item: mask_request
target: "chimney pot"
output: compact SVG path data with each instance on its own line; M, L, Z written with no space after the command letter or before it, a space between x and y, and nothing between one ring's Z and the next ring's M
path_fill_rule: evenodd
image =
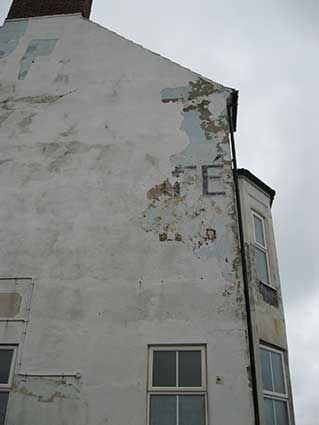
M18 19L45 16L64 14L70 14L81 13L83 17L89 19L93 0L13 0L7 19Z

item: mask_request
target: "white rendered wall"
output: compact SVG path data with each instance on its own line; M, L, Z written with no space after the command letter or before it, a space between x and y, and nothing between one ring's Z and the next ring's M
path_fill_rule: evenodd
M251 425L253 421L246 328L231 167L227 130L226 102L231 90L211 82L100 27L77 16L56 17L8 22L0 31L0 161L1 277L33 278L34 284L30 315L26 330L20 322L0 322L0 341L19 345L19 358L9 404L7 425L103 425L142 425L147 423L147 366L148 344L207 344L208 394L208 416L210 425ZM221 195L203 194L202 165L215 165L220 179L215 180ZM59 375L78 372L82 377L32 377L21 374L44 373ZM6 280L2 291L20 292L14 282ZM216 385L216 376L224 377L224 385Z

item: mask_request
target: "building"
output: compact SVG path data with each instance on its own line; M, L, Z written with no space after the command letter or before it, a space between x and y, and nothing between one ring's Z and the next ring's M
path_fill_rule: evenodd
M201 76L143 48L88 20L92 1L14 0L6 22L0 30L0 150L1 200L0 361L0 424L13 425L148 425L294 425L285 326L271 214L274 191L247 170L237 170L234 139L237 111L237 92Z

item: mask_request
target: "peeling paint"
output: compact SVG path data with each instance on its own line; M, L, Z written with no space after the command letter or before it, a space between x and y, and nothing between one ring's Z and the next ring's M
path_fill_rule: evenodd
M147 198L151 200L159 200L161 196L174 196L174 189L168 179L161 183L163 184L157 185L151 189L147 192Z
M72 383L67 383L65 378L59 380L54 378L38 377L28 377L20 380L13 387L12 392L26 397L31 397L36 398L38 402L43 403L52 403L60 399L74 399L76 400L80 398L80 388L76 384Z
M185 190L185 182L182 196L176 193L174 185L167 179L161 184L154 187L148 191L147 196L149 204L139 219L138 224L147 232L155 232L158 236L159 242L178 242L190 247L197 256L209 257L214 256L224 256L224 249L223 242L218 238L218 234L221 236L225 231L223 223L215 217L215 212L211 200L205 197L193 198L190 191ZM190 185L199 185L195 176L195 179L190 180Z
M6 21L0 29L0 59L4 58L8 56L15 51L18 45L20 40L23 36L26 30L28 25L28 21L24 20L19 21L13 21L15 22Z
M18 75L18 79L23 80L27 75L31 66L35 61L38 57L49 56L52 52L58 40L56 39L35 39L30 42L28 47L25 53L20 62L20 70Z
M226 129L227 121L222 117L213 117L213 116L209 109L210 102L207 97L220 91L214 85L214 84L207 81L202 78L198 78L195 82L190 81L188 86L184 86L175 88L166 88L161 91L162 102L166 103L173 102L181 102L183 106L182 111L183 118L184 118L180 128L187 134L191 143L204 143L213 138L211 133Z
M221 238L225 231L223 220L218 219L222 211L220 207L215 211L215 203L212 199L214 195L221 194L225 195L224 182L224 166L225 150L223 146L227 137L225 120L226 99L221 100L225 105L214 115L210 110L210 103L215 101L209 97L216 94L220 96L219 89L201 77L185 86L166 88L161 91L161 99L163 103L180 103L183 120L179 129L187 134L189 141L188 146L181 152L171 156L170 161L173 168L172 175L176 181L166 180L150 189L146 194L149 204L139 220L139 225L147 232L151 231L156 233L160 242L177 242L191 247L196 256L201 257L223 256L226 252ZM214 167L214 179L223 190L219 189L211 193L206 190L202 173L203 163L206 171L209 167Z
M188 85L175 88L166 88L161 91L162 102L167 103L181 103L181 114L183 118L180 128L188 137L189 143L182 151L171 156L170 160L173 168L182 170L186 168L193 167L200 164L205 165L215 164L222 165L225 160L225 153L224 144L228 145L226 107L226 100L224 96L215 85L199 77L195 82L190 81ZM223 177L223 171L222 169L219 176Z
M199 77L195 82L190 81L188 85L179 87L171 88L166 88L162 90L162 101L166 103L169 102L176 102L180 101L184 102L188 100L192 100L198 97L207 96L219 91L219 87L218 89L213 83L208 81L201 77Z
M5 274L26 273L36 278L35 295L24 349L19 351L8 411L8 425L33 424L101 425L126 423L128 410L132 425L146 422L145 399L147 357L147 344L206 344L207 359L213 359L218 375L225 376L224 399L229 399L236 392L235 409L240 425L252 422L246 371L248 360L245 350L243 302L240 298L241 282L237 282L236 242L232 225L232 183L226 120L228 90L120 38L77 17L29 19L27 34L11 59L0 61L4 78L0 87L0 119L3 125L0 166L2 180L6 183L1 193L5 225L2 230L2 255ZM29 58L38 51L28 52L28 74L24 81L17 81L21 59L30 41L37 38L60 39L49 57L41 56L33 66ZM19 372L63 372L81 371L82 379L23 376ZM208 422L231 423L233 414L221 404L209 413ZM203 191L203 166L211 178L211 166L224 194L215 197L214 182L209 181L212 191ZM210 406L219 394L212 384L206 401ZM87 64L87 50L99 52L95 63ZM4 334L15 326L23 331L23 326L3 323ZM120 396L127 404L126 410L116 408ZM28 308L23 298L19 316Z

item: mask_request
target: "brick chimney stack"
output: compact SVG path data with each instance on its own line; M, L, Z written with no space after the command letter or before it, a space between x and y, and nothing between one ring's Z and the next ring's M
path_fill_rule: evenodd
M14 0L11 7L7 18L8 20L13 19L25 18L54 15L65 14L70 14L81 13L84 18L89 18L93 1L94 0Z

